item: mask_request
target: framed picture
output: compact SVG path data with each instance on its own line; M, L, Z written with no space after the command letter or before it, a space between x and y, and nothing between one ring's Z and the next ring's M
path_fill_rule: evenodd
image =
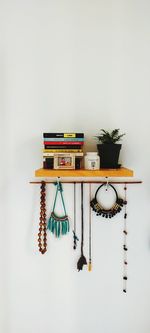
M63 153L65 154L61 153L63 154L54 154L54 169L75 169L75 155L70 153L65 153L67 154Z

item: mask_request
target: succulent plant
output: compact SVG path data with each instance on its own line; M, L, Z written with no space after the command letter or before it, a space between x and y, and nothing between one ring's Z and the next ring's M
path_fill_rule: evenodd
M125 134L126 133L122 134L119 134L119 130L121 129L115 129L111 132L107 131L103 129L100 130L100 135L96 136L97 140L103 144L112 144L112 143L114 144L121 140L122 138Z

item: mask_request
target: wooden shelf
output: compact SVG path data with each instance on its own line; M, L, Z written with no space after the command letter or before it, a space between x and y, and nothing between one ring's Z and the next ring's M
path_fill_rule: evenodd
M56 177L54 178L61 177L133 177L133 170L132 170L122 167L123 168L115 169L109 169L91 170L87 170L83 169L79 170L60 170L46 169L42 169L42 168L35 171L35 177Z

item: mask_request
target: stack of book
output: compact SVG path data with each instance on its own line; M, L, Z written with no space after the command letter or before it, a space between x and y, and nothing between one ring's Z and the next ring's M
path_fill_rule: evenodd
M64 156L68 157L70 156L74 158L74 168L76 169L80 169L83 156L84 134L85 133L43 133L44 148L43 153L43 168L46 169L51 169L56 168L54 161L55 157ZM66 167L67 169L67 164Z

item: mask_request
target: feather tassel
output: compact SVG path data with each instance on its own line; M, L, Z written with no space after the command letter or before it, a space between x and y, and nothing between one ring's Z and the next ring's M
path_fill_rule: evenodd
M60 222L58 222L58 239L60 236Z

